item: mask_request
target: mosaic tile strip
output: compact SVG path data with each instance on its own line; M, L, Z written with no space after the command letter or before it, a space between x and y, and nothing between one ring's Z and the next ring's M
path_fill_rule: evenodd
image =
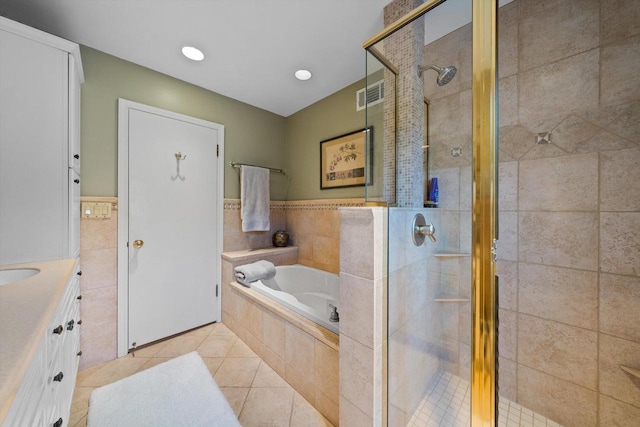
M323 199L315 200L293 201L272 201L270 208L272 210L336 210L342 207L360 207L364 206L365 200L362 198L355 198L353 199ZM241 206L241 203L239 199L224 199L224 210L240 210Z

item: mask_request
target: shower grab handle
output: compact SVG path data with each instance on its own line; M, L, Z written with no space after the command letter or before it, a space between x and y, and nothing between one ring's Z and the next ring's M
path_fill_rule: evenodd
M426 235L434 243L436 242L435 231L435 227L430 223L427 224L425 219L422 214L416 214L413 221L412 230L412 235L413 241L416 246L421 246L424 242Z

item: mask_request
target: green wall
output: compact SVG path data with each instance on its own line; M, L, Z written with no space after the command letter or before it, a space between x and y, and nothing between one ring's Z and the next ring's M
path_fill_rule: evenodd
M285 168L285 118L149 69L87 47L81 46L81 52L85 78L82 88L81 120L82 134L82 196L117 196L117 99L122 98L225 125L225 198L239 198L239 172L228 165L231 160L277 168ZM286 200L286 179L281 174L271 174L271 199L276 200Z
M356 91L365 87L365 80L363 79L321 100L286 118L286 170L289 176L289 187L287 193L287 200L296 200L364 197L364 187L356 187L320 190L320 141L339 136L365 127L365 110L356 111Z

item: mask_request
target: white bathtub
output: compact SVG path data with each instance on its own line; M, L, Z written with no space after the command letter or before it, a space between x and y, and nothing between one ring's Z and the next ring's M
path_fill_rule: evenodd
M276 276L272 279L252 283L251 288L320 325L338 334L339 328L339 323L329 321L331 311L329 304L336 306L340 311L339 300L339 275L297 264L286 266L276 266Z

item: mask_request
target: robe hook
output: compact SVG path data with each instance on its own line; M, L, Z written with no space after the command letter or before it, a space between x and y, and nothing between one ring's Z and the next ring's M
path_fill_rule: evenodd
M185 160L187 156L185 153L184 155L180 152L176 152L175 155L176 159L179 160Z

